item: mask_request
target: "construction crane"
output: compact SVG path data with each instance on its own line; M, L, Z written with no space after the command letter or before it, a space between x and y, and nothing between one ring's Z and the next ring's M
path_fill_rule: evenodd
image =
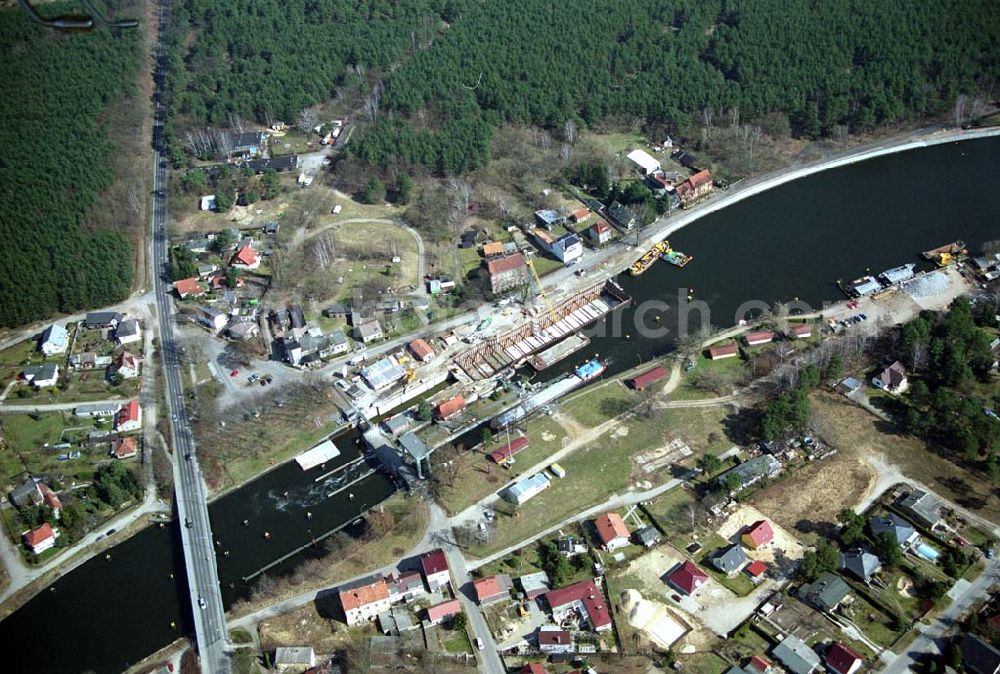
M553 323L558 322L559 318L546 292L543 284L537 272L531 259L525 256L526 263L530 270L538 287L539 293L544 300L548 309L550 317L552 318Z

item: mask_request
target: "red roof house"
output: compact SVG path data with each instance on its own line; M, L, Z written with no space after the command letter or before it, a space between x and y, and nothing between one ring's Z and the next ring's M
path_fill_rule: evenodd
M661 366L657 366L640 374L633 378L626 381L626 383L636 390L641 390L648 386L669 376L670 372L667 368Z
M542 665L538 663L531 663L521 666L523 667L519 670L519 674L548 674L548 670Z
M754 549L758 549L765 546L773 541L774 537L773 529L767 520L761 520L751 524L742 536L743 543L749 548Z
M507 460L528 446L529 442L527 437L522 436L514 439L509 443L504 445L489 455L489 458L496 463L500 463Z
M442 549L436 549L423 554L420 558L421 567L428 587L432 592L443 586L448 584L450 580L449 572L449 568L445 554Z
M505 574L500 574L475 580L473 585L477 600L480 605L484 605L490 603L509 597L510 591L512 584L510 577Z
M744 568L744 572L754 580L763 576L767 569L767 567L765 563L759 560L754 560Z
M517 253L487 262L487 269L490 279L492 293L498 293L516 287L527 281L527 268L523 254Z
M571 213L570 218L574 223L578 223L590 216L591 212L589 208L581 208Z
M789 336L800 339L811 337L813 329L812 324L808 323L802 323L790 326L789 331Z
M693 594L709 580L709 576L691 561L685 561L681 566L668 576L668 581L672 586L689 595Z
M54 511L55 516L58 517L62 506L60 499L44 482L37 482L38 489L42 496L42 500L44 504Z
M612 622L609 608L604 599L603 593L597 587L593 579L578 582L563 588L546 593L545 598L552 612L554 618L559 622L570 611L582 611L586 616L592 628L596 631L603 631L612 628Z
M437 411L437 417L442 421L451 419L461 413L465 409L466 403L462 395L457 395L439 404Z
M115 426L116 430L121 431L137 430L141 428L142 418L141 406L137 400L132 400L121 406L115 417Z
M121 460L136 456L138 451L137 446L137 436L127 436L113 441L111 447L111 455L117 459Z
M434 357L434 352L431 346L422 338L419 338L412 341L409 345L410 350L416 358L422 362L428 362Z
M863 658L851 649L839 643L835 643L827 650L826 657L826 663L828 668L835 674L853 674L860 668L863 663Z
M427 620L432 624L437 624L452 616L462 612L461 604L458 599L453 599L427 608Z
M33 553L38 554L47 550L55 545L56 536L54 530L48 522L42 525L24 533L22 537L25 544L31 549Z
M753 655L744 669L752 674L766 674L772 666L771 662L762 656L758 655Z
M189 296L199 296L205 293L194 277L189 278L183 279L174 282L173 287L178 296L182 300Z
M234 266L249 269L256 269L260 264L260 259L256 251L250 245L244 245L236 252L231 260L231 265Z
M599 244L603 244L610 240L611 236L611 226L604 220L600 220L592 225L587 231L590 238Z
M745 336L746 343L751 346L763 344L771 342L776 334L771 331L764 330L762 331L758 331L748 332Z
M618 513L613 512L602 515L594 521L595 528L605 550L611 551L628 545L630 533L622 518Z
M714 360L732 357L736 356L738 353L738 346L733 343L708 348L709 359Z

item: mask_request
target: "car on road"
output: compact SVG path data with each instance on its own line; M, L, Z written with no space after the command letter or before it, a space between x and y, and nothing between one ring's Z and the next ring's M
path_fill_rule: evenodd
M193 523L191 519L189 518L185 518L185 524L186 528L193 528Z
M484 649L484 644L481 638L477 637L476 640L476 645L479 651Z
M335 386L345 392L350 388L347 382L342 379L335 381Z
M107 536L110 536L116 532L116 529L114 528L110 528L106 533Z
M206 607L206 603L203 597L199 596L198 602L201 609L205 609Z
M176 422L177 420L177 414L175 413L173 414L172 415L172 421Z
M230 374L231 377L235 377L239 375L240 373L238 369L235 369L231 371Z

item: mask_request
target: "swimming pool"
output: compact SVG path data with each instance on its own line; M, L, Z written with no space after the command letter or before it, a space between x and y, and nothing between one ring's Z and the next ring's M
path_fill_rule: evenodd
M921 543L915 547L916 554L925 559L932 562L936 562L939 556L939 551L925 543Z

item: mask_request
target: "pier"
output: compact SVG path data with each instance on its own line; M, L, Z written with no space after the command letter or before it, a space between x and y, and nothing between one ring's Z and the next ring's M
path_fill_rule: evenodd
M456 364L473 380L486 379L506 369L519 367L535 354L550 347L568 336L577 334L580 330L610 313L629 304L632 300L614 281L608 280L585 290L548 312L537 315L521 326L498 336L492 337L460 354L456 359Z

